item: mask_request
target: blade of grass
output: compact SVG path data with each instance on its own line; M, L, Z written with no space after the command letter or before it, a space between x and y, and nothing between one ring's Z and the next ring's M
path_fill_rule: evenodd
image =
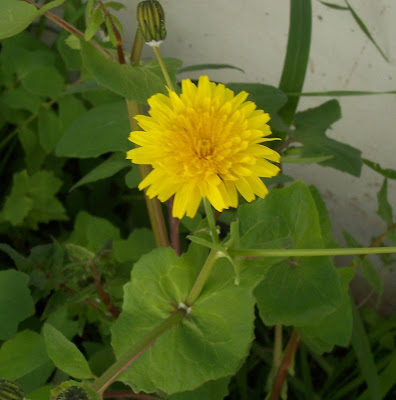
M348 0L344 0L351 13L356 22L360 28L367 37L374 45L382 56L388 63L390 61L389 60L385 53L374 39L367 27L359 16L356 12L351 6Z
M312 15L312 9L311 0L290 0L290 17L287 50L279 87L283 92L288 92L297 93L302 91L308 64L311 39ZM286 123L290 125L293 119L299 100L299 96L290 96L285 106L281 109L279 113Z
M318 0L320 3L330 8L336 9L339 10L343 10L345 11L350 9L348 7L335 4L320 0Z
M381 389L382 396L385 397L390 390L396 385L396 352L393 352L390 358L390 362L389 363L382 372L379 377ZM363 394L359 396L357 400L370 400L368 388Z
M359 315L359 313L353 299L351 299L351 303L353 312L353 329L351 341L352 346L355 352L362 375L366 382L371 399L380 400L382 398L379 380L373 354L372 353L369 341L364 327Z
M284 93L290 96L294 96L301 97L299 96L310 97L333 97L356 96L377 95L396 94L396 90L386 91L369 91L339 90L335 90L333 91L309 92L292 92Z
M188 72L201 70L212 69L210 70L223 69L232 69L237 70L244 73L245 71L242 69L238 67L228 64L221 64L209 63L207 64L200 64L188 66L182 68L178 70L178 73Z

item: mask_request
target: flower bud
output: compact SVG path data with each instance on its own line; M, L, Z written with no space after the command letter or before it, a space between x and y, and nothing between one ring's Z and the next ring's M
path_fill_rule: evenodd
M24 393L21 387L16 383L11 381L0 379L0 400L23 400L24 398Z
M56 400L89 400L88 396L82 387L75 386L71 386L59 394L56 398Z
M137 7L137 13L138 25L141 33L146 43L152 47L160 45L166 37L165 18L165 14L163 9L159 1L155 0L146 0L140 2Z

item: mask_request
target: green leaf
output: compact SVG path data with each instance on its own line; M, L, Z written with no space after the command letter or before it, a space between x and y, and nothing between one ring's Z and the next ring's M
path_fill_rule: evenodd
M61 5L66 1L64 0L54 0L44 5L40 8L39 13L41 15L45 13L47 11L53 8L57 7Z
M136 261L144 254L148 253L156 247L154 238L153 234L151 230L146 228L138 228L133 230L126 240L115 240L113 244L113 253L116 260L121 263L129 261Z
M33 400L47 400L50 398L51 386L47 385L46 386L42 386L30 392L27 396L28 399Z
M38 14L36 7L32 5L22 1L8 0L2 0L0 6L0 40L17 34L22 31L30 25L37 16Z
M80 211L75 220L74 229L68 240L71 243L81 245L94 252L96 252L101 249L104 244L109 240L116 240L120 238L120 231L106 219L94 216L84 211Z
M299 326L308 324L333 312L339 307L341 300L341 291L339 277L329 257L301 257L294 260L287 260L271 266L264 278L255 291L261 318L267 324L281 324ZM298 181L283 189L272 190L264 200L259 200L252 204L241 206L239 212L242 232L250 227L259 226L260 221L267 221L263 226L268 230L279 231L278 237L289 235L295 248L323 248L323 242L319 217L314 200L309 189L304 183ZM250 247L252 242L245 243L241 235L241 246ZM268 218L274 219L272 223L268 225ZM254 235L259 237L260 229ZM249 218L245 218L248 212Z
M351 146L332 139L326 136L326 130L335 122L341 118L341 111L338 101L331 100L319 106L296 114L295 119L295 123L296 129L293 134L293 137L304 145L302 154L306 156L331 155L331 159L321 162L320 165L332 167L355 176L360 176L362 166L361 151Z
M68 70L80 70L82 65L82 61L80 51L76 50L69 45L71 40L73 43L75 37L74 35L70 35L65 31L61 31L58 35L56 42L56 46L58 50L60 55L64 62ZM78 46L80 46L80 40L76 38L78 41Z
M374 45L377 49L383 58L388 62L390 62L389 59L384 52L377 43L370 32L367 27L359 16L355 11L350 4L348 0L345 0L346 3L353 17L360 28L366 36Z
M17 87L5 92L1 97L1 102L6 104L10 108L18 110L21 109L29 111L35 114L39 109L41 105L42 101L40 97L33 95L25 90L21 87Z
M56 150L56 155L60 157L76 157L80 158L95 157L108 152L117 151L126 151L131 147L128 143L128 137L130 130L129 121L125 102L116 102L118 103L104 104L93 108L75 120L68 128L58 143ZM84 132L83 136L80 132Z
M91 15L88 21L87 27L85 31L84 36L85 40L87 41L91 40L94 35L96 34L99 29L101 24L104 22L104 18L101 7L97 7Z
M21 81L22 86L29 92L35 95L44 96L54 98L60 95L64 88L64 79L63 77L54 66L47 65L45 66L39 66L32 68L30 68L22 78Z
M49 360L44 364L38 368L34 370L28 374L18 379L17 382L21 385L25 392L29 392L41 386L46 383L48 379L52 374L55 368L51 360L47 359ZM47 400L46 398L42 400Z
M46 156L46 153L40 145L38 133L26 127L19 131L18 136L20 142L25 153L25 160L27 168L29 173L33 173L39 170Z
M64 131L78 118L86 112L86 108L83 102L75 96L69 95L60 97L58 101L59 113L59 118L61 122Z
M258 108L270 113L270 115L276 113L287 101L287 96L280 90L272 86L256 83L230 83L226 86L235 92L245 91L249 93L249 100L255 102Z
M192 307L191 312L183 321L165 333L119 377L136 391L154 392L158 389L170 395L179 392L192 390L211 380L216 380L234 374L247 354L253 337L254 302L250 288L246 287L242 279L239 286L234 286L232 267L229 263L219 261L199 298ZM160 323L186 298L204 261L207 252L196 247L197 253L193 252L180 258L172 249L157 249L142 257L135 265L132 271L131 280L124 288L125 295L122 313L112 329L112 345L118 357Z
M40 143L43 148L47 154L52 153L63 134L63 129L61 121L58 117L53 110L49 109L41 108L38 117L38 124Z
M331 351L335 345L342 346L347 346L350 341L352 333L352 311L350 303L349 284L354 275L354 269L349 267L337 269L341 281L342 295L340 306L332 313L310 325L304 326L298 330L300 335L305 343L316 352L321 353Z
M52 361L54 362L55 366L72 377L79 379L89 379L93 377L88 364L83 355L73 343L69 341L65 336L50 324L46 323L43 328L43 334L48 354Z
M161 69L157 61L153 60L141 66L135 66L121 65L107 58L90 44L81 42L83 62L85 66L95 79L103 86L127 99L136 101L140 103L145 104L148 98L157 93L166 93L165 83ZM172 80L175 81L175 75L176 71L182 63L176 59L164 59Z
M242 69L238 67L228 64L207 63L203 64L198 64L184 67L179 69L178 73L190 72L204 70L208 70L227 69L232 69L237 70L244 73L245 71Z
M318 0L319 2L328 7L331 8L339 10L348 10L348 7L343 6L335 4L320 0Z
M332 231L332 227L330 217L327 209L326 204L317 188L312 185L308 187L315 202L316 207L319 215L319 220L324 247L329 248L335 248L339 247L337 240L333 235Z
M328 160L333 158L333 156L331 155L317 156L309 157L293 156L286 155L282 156L282 161L283 163L294 164L307 164L320 163Z
M378 203L378 207L377 214L386 222L387 226L389 226L393 224L393 210L388 200L388 182L386 178L385 178L382 186L380 190L377 195Z
M29 276L21 272L14 270L6 270L4 271L0 271L0 340L6 340L16 335L18 324L22 321L34 314L35 310L33 301L28 286L29 280Z
M13 261L18 269L25 270L27 271L31 266L29 260L15 250L10 246L9 245L4 243L0 243L0 250L8 255Z
M138 187L139 184L142 179L140 173L139 168L136 166L132 166L132 167L129 172L125 175L125 182L128 188L132 189Z
M353 315L353 327L352 340L351 342L362 374L367 384L369 393L371 399L382 399L380 385L374 358L367 335L359 315L359 313L352 299L351 299Z
M67 306L62 306L54 312L50 314L46 322L55 328L60 332L68 339L70 340L77 334L79 326L78 321L75 321L70 318Z
M113 154L115 155L110 157L101 163L93 169L75 184L70 190L71 191L83 185L90 183L95 182L99 180L109 178L130 165L130 161L125 159L125 154L121 155L123 156L121 159L119 154Z
M200 387L194 390L175 394L169 397L169 400L223 400L227 395L229 391L228 388L230 381L230 377L226 377L215 381L209 381Z
M279 87L283 92L301 92L303 87L308 64L310 48L311 38L312 17L311 0L298 0L290 2L290 15L289 30L287 48L282 74ZM280 114L289 126L292 122L298 103L300 97L289 97L287 104L281 109Z
M111 8L117 11L121 10L122 9L126 9L126 6L123 4L119 2L113 1L109 1L105 3L106 8Z
M3 343L0 349L0 376L4 379L15 380L22 377L41 367L49 361L42 336L35 332L29 330L25 330L18 333L14 338Z
M382 175L387 178L392 179L396 179L396 170L385 168L385 169L380 166L379 164L372 161L366 159L362 159L364 164L378 173Z
M13 225L18 226L25 225L33 229L37 229L39 223L46 223L53 220L62 220L66 219L65 210L60 202L55 196L62 185L62 181L54 176L52 172L41 170L29 176L25 170L14 174L11 192L6 198L3 210L2 211L3 217Z

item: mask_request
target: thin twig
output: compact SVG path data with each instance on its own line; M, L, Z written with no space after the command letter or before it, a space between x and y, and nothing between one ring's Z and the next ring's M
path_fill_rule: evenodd
M84 39L84 33L79 30L75 27L63 19L54 14L47 10L44 14L47 18L67 31L72 34L83 39ZM112 59L112 56L101 46L97 42L90 40L89 42L108 58ZM32 0L21 0L33 5L38 9L42 8Z
M153 397L145 394L141 394L135 393L131 391L125 390L117 390L119 391L113 390L115 391L109 391L105 393L104 392L103 398L109 398L122 399L127 398L145 400L158 400L158 397Z
M112 303L110 297L106 291L104 289L101 280L100 275L95 263L93 261L91 263L90 262L92 270L94 279L98 294L102 301L106 306L109 311L114 318L118 318L120 312Z
M273 385L270 400L278 400L281 394L282 388L288 374L289 368L291 364L299 345L300 341L297 333L294 329L287 345L283 359Z

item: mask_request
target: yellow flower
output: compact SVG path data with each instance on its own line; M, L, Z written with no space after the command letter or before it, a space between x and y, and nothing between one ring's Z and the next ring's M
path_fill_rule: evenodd
M205 196L217 211L238 206L238 191L249 202L254 200L256 195L262 198L269 192L260 177L273 177L279 172L279 168L267 160L279 162L280 157L277 152L261 144L274 139L266 138L272 133L267 123L271 117L262 110L257 110L254 103L246 100L248 93L242 92L237 95L223 85L210 82L207 76L201 76L197 86L188 79L182 81L182 92L180 96L169 89L169 95L157 94L148 99L150 116L139 115L135 117L143 131L132 131L129 140L140 146L128 152L127 157L137 164L149 164L154 168L139 185L140 190L148 188L146 194L151 198L157 196L160 201L164 202L174 195L173 216L181 219L184 215L194 217L201 201Z

